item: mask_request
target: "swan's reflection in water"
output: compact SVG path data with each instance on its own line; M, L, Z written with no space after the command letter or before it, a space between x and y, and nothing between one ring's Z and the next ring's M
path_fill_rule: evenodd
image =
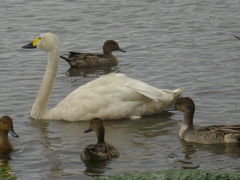
M39 137L39 141L43 148L45 156L48 160L49 161L45 163L45 168L48 167L49 167L49 172L50 170L49 176L51 176L55 174L58 174L63 171L62 167L62 163L58 155L54 150L54 145L52 144L58 143L56 142L61 143L61 138L56 136L50 129L49 131L49 126L51 122L41 120L37 120L30 118L31 119L31 123L32 125Z
M149 138L166 135L169 133L172 128L176 123L177 122L171 121L171 116L174 114L170 112L162 112L162 113L154 115L149 116L145 116L140 119L133 119L135 120L125 119L108 121L104 121L105 126L107 126L107 128L111 128L107 131L111 131L114 128L116 132L116 129L121 132L122 136L128 135L132 135L137 136L141 138Z

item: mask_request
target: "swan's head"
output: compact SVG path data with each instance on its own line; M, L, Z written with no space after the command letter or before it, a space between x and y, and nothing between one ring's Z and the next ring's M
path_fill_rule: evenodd
M182 97L180 98L176 101L175 108L180 111L185 112L190 112L188 111L194 112L195 110L195 105L192 99L188 97Z
M51 33L44 33L40 35L36 38L30 43L22 47L25 48L40 48L47 52L51 51L58 48L59 43L58 38L55 34Z

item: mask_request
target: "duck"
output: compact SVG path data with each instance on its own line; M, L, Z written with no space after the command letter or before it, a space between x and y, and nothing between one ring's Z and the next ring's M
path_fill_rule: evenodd
M10 153L13 149L11 144L8 138L8 133L9 133L14 137L19 137L17 133L14 131L12 118L6 115L0 118L0 152L3 153Z
M194 127L193 120L195 110L195 106L194 102L191 98L187 97L180 97L176 102L175 107L177 110L182 111L184 115L184 119L179 131L179 135L180 139L181 139L188 142L204 144L219 144L236 143L240 143L240 124L236 125L217 125L202 127L197 129Z
M110 73L99 77L79 87L70 93L54 107L48 110L47 106L53 89L58 67L59 59L59 41L56 35L52 33L43 33L32 41L32 42L22 47L25 48L40 48L48 53L48 62L45 73L38 92L34 103L31 110L31 116L34 119L49 120L84 121L88 121L94 118L99 118L103 120L111 120L127 118L134 119L141 118L141 116L146 115L157 114L174 105L177 99L183 91L182 87L174 90L160 89L153 87L141 81L129 77L121 73Z
M113 158L117 158L119 157L119 153L117 149L112 145L105 142L104 136L105 134L105 129L102 120L98 118L91 119L89 129L84 132L87 133L93 131L96 133L97 137L97 143L95 144L91 144L86 146L82 152L80 154L82 160L85 161L99 161L110 160Z
M71 67L83 68L98 67L103 66L107 67L114 66L118 64L118 60L117 59L112 53L114 51L126 52L124 49L120 48L117 42L113 40L107 40L103 45L103 54L91 53L85 53L73 52L69 52L68 57L66 57L62 55L60 57L68 62Z

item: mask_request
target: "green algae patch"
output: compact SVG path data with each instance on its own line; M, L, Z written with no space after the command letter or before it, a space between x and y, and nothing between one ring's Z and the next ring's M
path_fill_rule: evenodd
M0 180L16 180L17 178L10 173L9 174L9 170L12 170L8 167L0 167Z
M190 170L168 170L164 171L152 172L146 171L148 172L130 173L120 175L110 176L109 176L101 178L97 178L97 180L194 180L239 180L240 178L240 173L236 172L218 171L211 171L194 169Z

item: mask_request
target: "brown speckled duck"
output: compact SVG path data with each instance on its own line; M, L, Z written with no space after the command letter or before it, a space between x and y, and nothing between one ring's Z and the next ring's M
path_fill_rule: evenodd
M0 152L3 153L8 153L12 151L12 146L10 142L9 141L8 136L8 132L14 137L19 137L15 132L13 127L13 123L11 118L8 116L4 116L0 118Z
M110 66L118 65L117 64L118 62L116 57L112 54L112 51L117 51L126 52L125 50L121 49L116 41L110 40L108 40L104 43L103 48L103 54L87 53L69 52L68 57L62 56L60 56L61 58L65 60L69 63L71 67L76 67L80 68L91 67Z
M240 124L236 125L222 125L208 126L196 129L194 127L193 122L193 118L195 110L195 105L192 99L187 97L181 97L176 101L175 108L180 111L184 112L184 120L179 131L179 137L184 140L188 142L191 142L205 144L212 144L231 143L240 143Z
M96 133L98 141L97 140L97 144L91 144L87 146L86 146L81 154L80 154L83 161L99 161L110 160L110 159L119 157L119 153L115 147L110 144L106 143L104 139L105 131L103 123L100 119L96 118L92 120L91 120L89 129L85 131L85 133L93 131Z

